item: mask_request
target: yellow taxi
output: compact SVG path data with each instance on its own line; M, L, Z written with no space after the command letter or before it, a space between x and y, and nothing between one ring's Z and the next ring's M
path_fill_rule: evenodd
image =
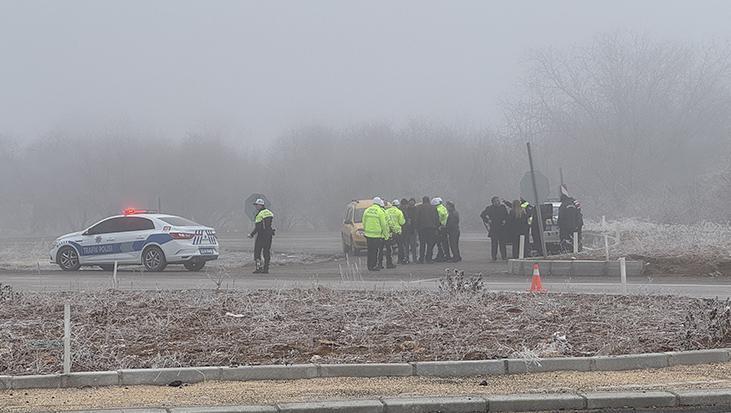
M373 204L372 200L354 200L347 204L346 208L341 232L343 251L345 254L357 255L363 250L367 249L366 240L364 234L362 220L364 211Z

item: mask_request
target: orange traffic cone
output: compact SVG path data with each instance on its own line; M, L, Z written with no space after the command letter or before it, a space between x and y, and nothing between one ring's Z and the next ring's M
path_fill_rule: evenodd
M540 276L539 266L537 263L533 265L533 272L531 286L529 291L536 293L546 292L547 290L543 288Z

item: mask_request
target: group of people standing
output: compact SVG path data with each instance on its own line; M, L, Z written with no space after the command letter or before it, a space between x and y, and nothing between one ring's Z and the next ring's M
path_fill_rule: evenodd
M493 261L497 261L497 255L499 250L501 259L508 260L506 243L512 243L512 254L513 258L518 258L519 254L518 244L522 234L527 245L531 231L531 225L534 221L532 217L534 213L533 207L527 202L522 200L516 200L511 203L506 201L501 202L499 197L496 196L491 199L491 204L483 210L480 216L488 229L488 235L491 240L491 256ZM534 239L538 238L538 230L534 230Z
M520 237L524 237L524 247L527 254L534 252L541 253L542 248L541 244L543 235L538 224L538 216L536 207L522 199L510 202L501 200L496 196L491 199L491 203L480 215L488 230L488 234L491 240L491 256L493 261L497 261L498 251L502 260L508 259L507 248L508 243L512 245L512 258L519 258ZM557 223L559 230L559 242L558 251L562 253L570 252L573 248L573 234L578 233L578 250L582 249L581 241L582 237L583 217L580 203L566 193L562 193L560 206L558 212L557 222L554 220L553 205L549 203L550 211L541 218Z
M413 199L396 199L389 203L384 202L380 197L373 198L373 204L365 210L362 221L367 242L368 257L367 264L369 271L378 271L384 268L395 268L392 257L394 246L397 250L399 264L443 262L458 262L462 259L459 249L460 226L458 213L453 202L449 201L445 202L439 197L431 198L424 196L420 205ZM437 254L434 258L434 247L437 247ZM385 256L386 266L382 265Z

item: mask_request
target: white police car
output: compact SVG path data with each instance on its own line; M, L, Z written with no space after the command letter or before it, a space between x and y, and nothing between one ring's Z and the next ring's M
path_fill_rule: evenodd
M50 254L51 263L56 263L65 271L76 271L82 266L98 266L105 270L112 270L115 262L121 265L126 264L141 264L149 271L162 271L169 264L183 264L185 268L191 271L200 271L207 261L218 259L218 244L214 229L177 216L127 209L124 214L107 218L82 231L64 235L54 241Z

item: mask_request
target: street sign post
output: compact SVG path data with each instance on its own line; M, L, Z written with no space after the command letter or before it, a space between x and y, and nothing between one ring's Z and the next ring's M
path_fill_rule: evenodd
M549 179L539 171L535 171L535 181L538 199L537 205L546 201L550 193ZM531 175L531 171L527 171L520 182L520 193L522 198L526 200L534 200L535 195L533 189L533 183Z
M536 170L535 172L533 161L530 143L527 143L527 148L529 160L531 180L535 203L535 209L537 214L541 248L541 253L545 259L547 256L546 251L543 221L540 205L548 194L548 180L546 177L545 188L545 194L542 201L539 195L537 177Z

